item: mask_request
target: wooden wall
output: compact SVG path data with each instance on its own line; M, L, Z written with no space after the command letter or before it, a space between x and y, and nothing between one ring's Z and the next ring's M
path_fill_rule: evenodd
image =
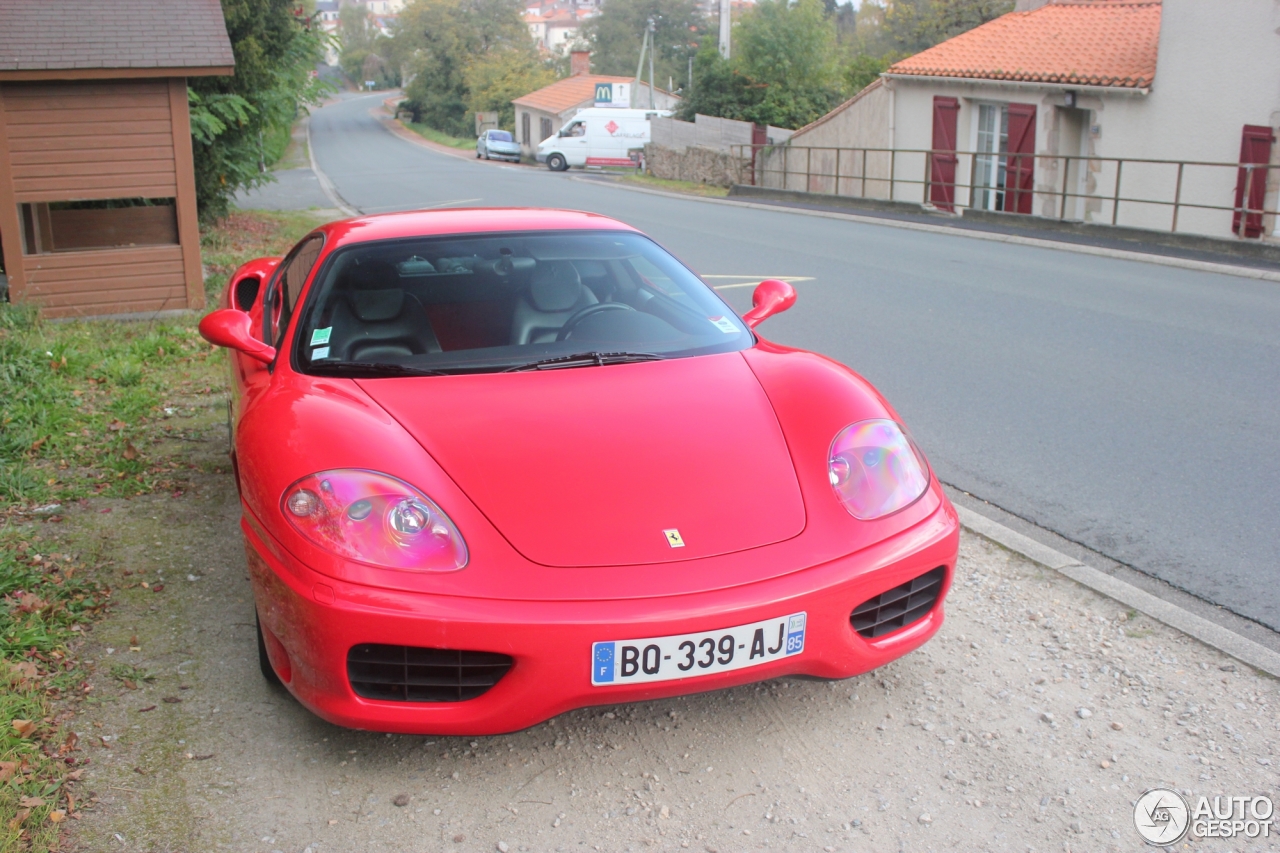
M12 300L38 303L45 317L129 313L201 307L203 303L185 78L17 82L0 83L0 219ZM179 242L173 246L94 249L22 255L15 266L12 259L21 247L21 235L11 227L17 204L135 197L176 199Z

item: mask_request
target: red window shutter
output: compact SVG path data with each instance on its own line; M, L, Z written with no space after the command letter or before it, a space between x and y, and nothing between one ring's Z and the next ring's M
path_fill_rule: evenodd
M1034 162L1036 123L1036 105L1011 103L1007 105L1008 113L1008 131L1006 181L1006 200L1004 210L1029 215L1032 211L1032 199L1034 188Z
M957 98L937 96L933 97L933 131L929 175L930 186L929 199L940 210L954 211L957 156L956 157L957 121L959 106Z
M1267 168L1242 169L1238 170L1232 229L1236 235L1247 238L1259 238L1262 233L1262 209L1265 203ZM1270 162L1273 137L1270 127L1245 125L1243 129L1240 164L1266 164ZM1246 204L1246 190L1248 195Z

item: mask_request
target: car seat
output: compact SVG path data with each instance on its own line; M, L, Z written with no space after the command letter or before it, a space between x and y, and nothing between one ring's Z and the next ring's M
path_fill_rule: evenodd
M564 322L578 310L599 301L582 282L577 270L571 262L566 260L540 262L531 276L528 289L517 297L512 324L511 343L517 345L554 341Z
M366 258L353 264L345 271L337 289L337 297L331 317L331 358L348 361L375 361L441 351L441 347L421 302L400 287L398 269L388 261Z

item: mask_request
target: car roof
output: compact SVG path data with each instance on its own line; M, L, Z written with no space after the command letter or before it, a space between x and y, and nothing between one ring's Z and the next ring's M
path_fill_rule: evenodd
M399 238L532 231L610 230L636 232L634 228L609 217L588 212L545 208L450 208L363 216L330 223L317 230L326 234L331 247L373 241Z

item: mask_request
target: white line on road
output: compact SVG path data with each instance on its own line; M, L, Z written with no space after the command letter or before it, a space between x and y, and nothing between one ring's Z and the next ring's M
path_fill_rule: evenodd
M317 179L323 192L335 206L347 216L352 217L359 215L360 211L348 205L338 192L330 179L319 167L316 159L312 142L310 116L306 124L306 139L311 168Z

